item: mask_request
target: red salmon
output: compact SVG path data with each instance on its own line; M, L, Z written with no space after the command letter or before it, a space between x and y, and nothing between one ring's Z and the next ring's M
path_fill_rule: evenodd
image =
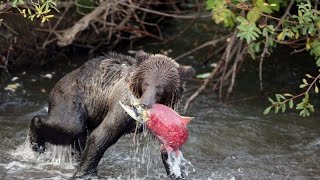
M132 105L134 106L129 106L125 105L120 102L120 104L125 111L134 119L142 123L145 123L148 130L155 135L158 139L163 145L165 149L168 153L175 151L178 156L179 152L179 148L187 141L188 137L187 125L192 118L188 117L181 116L171 108L161 104L157 104L153 105L151 109L146 109L139 105L138 100L133 97L132 100Z
M168 153L174 151L178 153L179 148L187 141L188 137L187 125L192 118L190 117L185 117L181 116L172 109L164 105L160 104L155 104L151 109L147 110L147 115L148 119L146 121L146 125L147 129L155 135L164 146Z

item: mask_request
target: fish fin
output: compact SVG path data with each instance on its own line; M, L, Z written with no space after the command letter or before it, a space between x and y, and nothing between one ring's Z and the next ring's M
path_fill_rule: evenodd
M191 117L181 116L183 124L186 126L187 126L189 122L193 119L195 118L193 117Z

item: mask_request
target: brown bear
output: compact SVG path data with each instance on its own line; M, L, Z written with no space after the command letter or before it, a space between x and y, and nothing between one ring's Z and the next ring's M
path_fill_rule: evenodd
M77 69L66 75L55 85L50 94L49 101L48 115L35 117L30 121L28 135L31 146L34 151L43 152L47 142L58 145L65 145L76 144L75 148L80 155L80 162L79 167L74 175L76 177L80 177L97 173L97 166L105 151L119 139L124 134L133 132L135 128L136 122L120 106L119 101L129 104L131 94L139 98L142 106L149 107L156 103L160 103L175 108L183 92L185 81L193 75L195 71L192 67L180 65L172 59L166 56L158 54L153 55L140 51L133 57L115 53L109 53L104 56L90 60ZM166 162L167 154L163 153L161 154L167 173L171 174L167 163Z

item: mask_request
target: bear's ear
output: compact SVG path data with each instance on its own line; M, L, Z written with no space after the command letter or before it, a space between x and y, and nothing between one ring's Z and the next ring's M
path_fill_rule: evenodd
M137 60L137 64L139 64L150 57L151 55L150 54L143 51L144 50L141 50L137 51L135 55L135 59Z
M180 65L178 69L180 76L180 77L182 80L186 80L190 78L195 75L196 71L190 66L184 66Z

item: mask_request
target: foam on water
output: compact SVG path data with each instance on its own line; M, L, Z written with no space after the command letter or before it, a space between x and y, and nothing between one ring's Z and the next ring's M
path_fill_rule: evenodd
M28 140L23 143L14 150L7 153L12 156L13 160L6 164L0 164L2 166L6 169L8 174L20 174L24 172L34 173L39 174L43 174L43 170L45 170L46 174L51 176L52 175L55 177L60 177L57 179L63 179L67 177L71 177L74 170L76 164L74 159L71 154L71 146L65 146L67 147L60 146L56 146L48 144L46 146L47 148L45 152L41 154L33 151L29 145Z
M22 145L20 145L17 149L10 152L10 153L14 158L26 161L37 162L48 163L46 164L61 166L62 164L64 168L69 169L73 169L75 164L75 160L72 156L72 151L71 146L58 146L47 144L46 145L46 150L44 153L40 154L36 152L33 151L29 145L29 142L25 141Z
M192 164L187 160L183 157L183 153L180 151L174 152L176 151L171 151L173 152L168 152L168 158L167 163L168 163L170 168L171 174L172 175L176 176L176 177L184 179L185 178L188 176L189 172L195 172L195 170Z

